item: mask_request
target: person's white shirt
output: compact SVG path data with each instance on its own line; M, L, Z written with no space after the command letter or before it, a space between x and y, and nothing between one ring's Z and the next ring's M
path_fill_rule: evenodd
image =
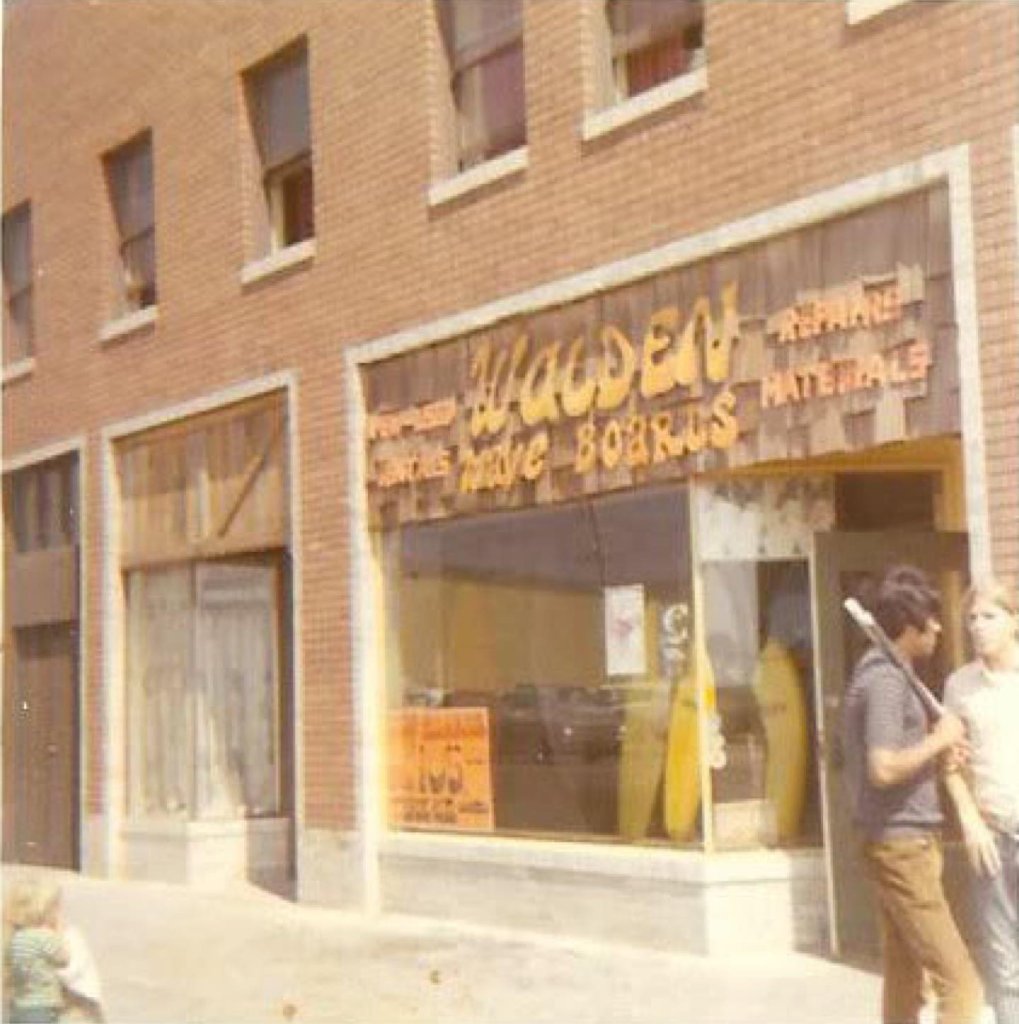
M998 829L1010 832L1019 831L1019 669L990 671L978 660L965 665L950 676L945 687L944 703L948 709L960 717L966 725L971 752L968 769L977 806L988 822Z

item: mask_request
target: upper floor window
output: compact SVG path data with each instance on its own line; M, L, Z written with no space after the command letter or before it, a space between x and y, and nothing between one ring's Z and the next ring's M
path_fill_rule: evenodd
M458 169L464 170L524 145L526 141L526 116L524 73L522 0L438 0L437 7L448 60L452 98L455 107Z
M147 132L110 153L104 159L107 180L118 237L117 282L117 300L120 313L129 313L154 306L157 300L152 138Z
M3 362L5 366L32 357L34 333L33 308L33 280L31 206L26 202L4 214L2 224L2 257L4 292L4 341Z
M248 72L246 78L248 105L261 169L262 214L266 228L267 243L260 246L262 250L272 252L314 237L314 194L310 126L308 61L307 44L302 41Z
M703 11L702 0L606 0L606 12L611 40L612 70L616 101L642 93L701 66L704 60Z

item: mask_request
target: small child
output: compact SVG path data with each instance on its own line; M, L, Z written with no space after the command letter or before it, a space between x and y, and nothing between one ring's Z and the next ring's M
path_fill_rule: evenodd
M5 977L12 1024L49 1024L57 1021L63 1002L62 989L58 969L68 964L69 955L64 941L60 919L61 894L57 884L43 878L30 878L14 882L6 901L5 944Z

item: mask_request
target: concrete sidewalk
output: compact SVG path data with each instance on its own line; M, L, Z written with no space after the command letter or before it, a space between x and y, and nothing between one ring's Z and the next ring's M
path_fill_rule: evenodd
M110 1024L253 1024L282 1021L351 1024L529 1024L546 1021L561 1024L860 1024L878 1017L879 978L819 958L786 954L731 958L706 958L441 924L427 920L391 917L372 920L349 912L295 905L248 887L216 893L173 885L91 879L64 872L52 872L64 885L66 918L85 932L101 969ZM24 869L6 868L7 879Z

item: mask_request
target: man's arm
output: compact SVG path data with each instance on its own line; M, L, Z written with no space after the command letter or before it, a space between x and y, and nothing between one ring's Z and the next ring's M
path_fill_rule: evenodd
M867 762L868 776L872 784L881 789L900 784L912 778L928 764L939 757L950 748L964 743L965 731L962 721L954 714L946 713L935 724L933 728L921 742L910 747L899 749L881 746L874 746L868 750Z
M980 814L969 788L958 769L948 770L944 777L945 787L955 807L962 832L968 860L974 872L979 875L983 874L989 877L997 875L1001 868L1000 857L993 833L983 820Z

